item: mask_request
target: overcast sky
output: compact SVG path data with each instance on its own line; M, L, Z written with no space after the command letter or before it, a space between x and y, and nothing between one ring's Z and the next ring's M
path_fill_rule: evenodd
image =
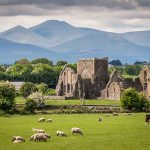
M9 28L13 27L17 25L21 25L25 27L30 27L34 25L38 24L44 21L53 19L66 21L74 26L94 28L107 31L116 32L136 31L139 30L150 30L150 0L0 0L0 31L3 31Z

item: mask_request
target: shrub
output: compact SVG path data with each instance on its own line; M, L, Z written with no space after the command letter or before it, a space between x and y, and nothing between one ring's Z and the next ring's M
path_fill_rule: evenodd
M36 102L36 106L39 107L43 107L45 105L44 102L44 95L43 97L42 93L36 92L31 94L27 97L30 99L34 100Z
M42 84L39 84L36 86L38 90L38 92L43 93L41 94L45 94L45 93L48 88L48 85L44 83L40 83Z
M141 111L146 110L149 108L149 103L145 96L143 94L139 93L133 88L131 88L124 90L124 91L121 97L121 105L124 109L131 110Z
M9 112L14 108L15 104L15 87L8 82L0 82L0 108L6 112Z
M20 93L23 97L27 98L26 97L32 93L37 91L37 89L35 85L31 82L27 82L23 84L20 89Z
M37 108L37 103L32 99L27 99L25 103L25 108L24 109L29 112L32 113L34 113L36 108Z
M50 90L49 88L46 92L46 95L50 95L51 96L56 95L55 89L50 88Z

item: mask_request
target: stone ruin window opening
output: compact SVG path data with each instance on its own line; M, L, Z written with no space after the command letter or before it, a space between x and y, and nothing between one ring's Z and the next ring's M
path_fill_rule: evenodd
M147 73L148 72L144 71L144 82L147 82Z
M67 84L67 93L71 92L70 91L70 84Z
M143 91L144 89L144 91L147 90L147 83L144 83Z
M109 93L107 89L107 97L109 97Z
M102 83L99 83L100 89L102 87Z

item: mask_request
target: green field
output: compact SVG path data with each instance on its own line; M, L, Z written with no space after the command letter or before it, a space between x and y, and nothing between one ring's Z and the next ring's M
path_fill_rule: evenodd
M120 105L120 101L116 100L97 100L91 99L93 100L86 100L88 99L84 100L84 104L87 105L115 105L119 106ZM45 104L48 105L79 105L83 103L79 100L45 100ZM22 97L16 97L16 103L19 104L23 104L25 103L25 99Z
M109 117L105 117L104 114L100 114L104 121L99 124L98 119L99 114L84 114L62 115L33 115L23 116L17 115L5 117L0 117L0 150L150 150L150 125L145 127L144 123L145 113L140 113L138 114L134 114L130 116L125 116L121 114L117 117L113 116ZM51 139L46 142L32 142L28 140L33 133L32 128L41 128L51 135ZM23 136L26 140L26 142L22 144L13 144L11 141L12 136L17 135ZM70 131L71 127L79 127L83 130L84 136L78 135L72 135ZM37 121L39 117L44 117L48 119L49 118L53 119L53 123L38 123ZM61 130L67 133L68 137L56 137L56 130Z

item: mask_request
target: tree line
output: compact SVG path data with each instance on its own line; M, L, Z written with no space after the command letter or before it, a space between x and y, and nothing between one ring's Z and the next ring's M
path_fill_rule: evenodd
M15 62L16 63L10 66L0 66L0 80L9 81L20 81L36 83L37 84L42 83L46 83L50 88L54 88L56 87L60 72L65 64L69 64L65 61L58 61L54 66L52 61L45 58L38 58L40 59L36 59L30 62L30 61L26 59L22 59ZM72 66L76 67L76 65L74 63Z

